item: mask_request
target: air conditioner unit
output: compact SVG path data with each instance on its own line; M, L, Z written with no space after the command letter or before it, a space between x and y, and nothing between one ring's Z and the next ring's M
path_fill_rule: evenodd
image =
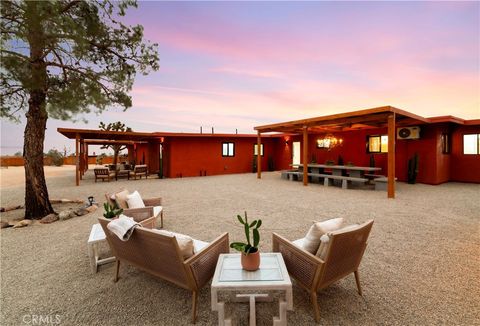
M420 127L416 126L412 127L406 127L398 128L397 131L397 139L419 139L420 137Z

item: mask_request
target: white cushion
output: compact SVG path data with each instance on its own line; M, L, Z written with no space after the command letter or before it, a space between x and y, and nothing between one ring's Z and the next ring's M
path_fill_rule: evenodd
M207 242L195 239L193 239L194 251L195 254L202 250L210 244Z
M161 213L163 209L162 206L154 206L153 209L153 216L157 217Z
M298 247L303 249L303 244L305 240L306 239L302 238L294 241L291 242Z
M133 193L128 195L127 198L128 209L135 208L144 208L145 206L145 205L138 191L134 191Z
M320 245L320 237L324 234L328 232L334 231L338 229L342 226L344 219L342 218L337 218L319 222L314 222L308 231L304 239L303 245L303 249L315 255Z
M189 257L193 256L194 252L194 242L192 238L186 235L181 234L164 230L153 229L152 231L156 233L175 237L181 253L183 257L184 260L189 258Z

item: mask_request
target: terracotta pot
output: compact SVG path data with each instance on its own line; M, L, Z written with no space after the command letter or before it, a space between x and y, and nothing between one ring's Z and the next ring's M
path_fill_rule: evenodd
M260 264L260 254L258 250L254 253L248 253L250 254L241 253L241 264L243 269L249 271L254 271L258 269Z

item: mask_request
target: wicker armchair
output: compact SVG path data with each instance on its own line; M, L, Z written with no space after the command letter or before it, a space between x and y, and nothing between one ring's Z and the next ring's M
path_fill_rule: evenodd
M148 166L146 165L136 165L133 169L133 171L130 171L130 177L132 177L136 180L138 175L138 178L139 176L141 180L142 176L145 176L145 178L148 178Z
M160 234L143 227L137 227L128 241L122 241L107 228L109 220L102 218L98 219L106 235L107 240L113 253L116 258L116 265L114 281L118 281L119 270L121 262L127 263L144 271L150 274L170 282L182 288L192 291L192 322L195 323L197 315L197 311L198 293L209 281L213 276L218 258L219 254L229 252L229 244L228 233L224 233L211 242L204 248L189 258L184 260L175 237Z
M132 214L138 211L141 215L142 212L148 212L144 209L151 207L153 208L151 217L152 215L156 219L160 216L160 227L163 228L163 216L162 197L153 197L155 198L142 199L146 207L142 208L124 209L123 213L124 215L132 217L131 213ZM113 206L116 204L116 203L112 196L116 193L105 193L105 197L108 203ZM153 228L156 225L154 224Z
M369 234L373 224L373 219L363 224L345 231L339 230L331 233L328 247L326 253L325 260L323 260L273 232L273 251L281 253L285 261L286 266L289 273L303 288L309 292L314 311L316 321L319 322L320 318L320 313L317 300L317 292L352 273L354 273L357 287L359 295L362 295L358 270L361 261L366 247Z

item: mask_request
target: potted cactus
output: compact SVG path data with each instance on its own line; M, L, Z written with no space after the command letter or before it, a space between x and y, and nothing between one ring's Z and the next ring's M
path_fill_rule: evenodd
M105 212L103 215L105 218L110 219L114 218L120 215L123 211L123 209L119 208L116 204L113 206L108 203L104 203L104 206Z
M260 235L258 230L262 224L262 220L258 219L250 223L249 224L247 216L247 212L244 213L244 219L239 215L237 215L238 220L244 227L247 243L239 242L232 242L229 247L236 250L241 253L241 263L244 270L250 271L254 271L258 269L260 264L260 256L258 246L260 239ZM253 237L253 245L251 242L250 231L252 231Z

